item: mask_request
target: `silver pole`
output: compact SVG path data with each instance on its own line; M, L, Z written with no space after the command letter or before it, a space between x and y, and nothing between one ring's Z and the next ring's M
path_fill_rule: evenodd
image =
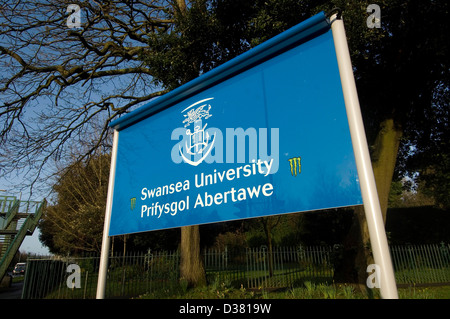
M343 21L335 14L330 19L341 80L352 141L363 200L366 218L368 225L371 245L376 265L378 265L380 272L377 277L380 281L380 291L382 298L391 299L398 299L398 295L393 268L386 235L374 176L361 113L346 36Z
M106 279L107 270L108 266L108 256L110 244L110 237L108 236L110 223L114 184L115 174L117 151L119 131L114 130L113 146L112 150L111 159L111 163L106 206L104 224L102 244L98 278L96 299L104 299L105 295Z

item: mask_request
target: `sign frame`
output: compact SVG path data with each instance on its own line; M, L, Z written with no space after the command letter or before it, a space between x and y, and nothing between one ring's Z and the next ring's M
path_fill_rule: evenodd
M157 99L157 103L151 103L112 122L110 126L114 128L114 138L105 218L100 266L97 290L97 299L103 299L105 294L106 278L110 240L108 234L110 225L117 155L117 151L119 131L141 120L170 107L180 100L193 96L198 92L214 86L218 83L256 65L293 47L310 40L331 26L349 126L363 201L375 262L380 267L380 291L383 298L397 299L398 297L394 274L391 260L374 177L357 94L356 87L343 22L339 13L328 17L322 12L271 39L251 50L186 84Z

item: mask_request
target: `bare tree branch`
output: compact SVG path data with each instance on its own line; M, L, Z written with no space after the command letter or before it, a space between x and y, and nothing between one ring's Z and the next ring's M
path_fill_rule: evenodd
M86 142L85 135L95 139L80 158L86 158L105 142L108 132L108 123L119 116L132 110L139 105L166 92L153 82L152 71L140 59L149 53L148 40L152 33L168 31L172 24L173 8L169 2L161 0L133 1L80 1L80 27L71 29L66 24L69 17L67 7L76 1L70 0L23 0L11 1L1 0L0 5L0 66L2 70L0 78L0 133L0 177L16 170L34 169L32 183L42 174L46 163L64 158L71 149L71 142ZM93 127L92 123L103 123Z

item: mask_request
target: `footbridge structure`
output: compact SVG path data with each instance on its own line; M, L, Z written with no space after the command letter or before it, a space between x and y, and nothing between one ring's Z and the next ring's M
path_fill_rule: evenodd
M34 201L23 201L13 196L0 196L0 282L6 273L9 266L23 241L27 235L32 235L42 215L46 202L45 198L42 202Z

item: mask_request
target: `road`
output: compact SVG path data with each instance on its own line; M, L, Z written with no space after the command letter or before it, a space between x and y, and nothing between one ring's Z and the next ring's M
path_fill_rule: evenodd
M0 299L21 299L22 294L23 282L16 282L18 283L13 283L11 287L8 289L3 288L3 289L0 290Z

